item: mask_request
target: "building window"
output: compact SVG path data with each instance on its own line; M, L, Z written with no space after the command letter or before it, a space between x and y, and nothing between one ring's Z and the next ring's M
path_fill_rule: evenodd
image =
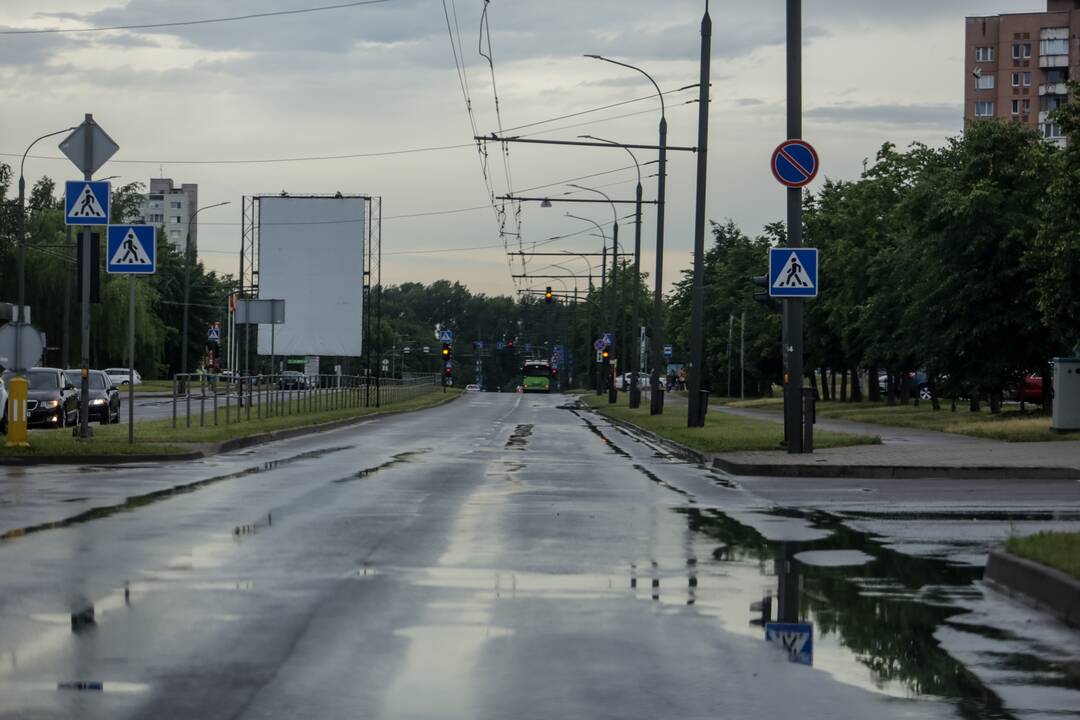
M1020 111L1020 101L1016 99L1012 99L1011 111L1012 115L1019 115Z
M987 101L983 101L981 102L976 102L975 107L975 117L993 117L993 102Z
M1066 104L1066 96L1058 95L1045 95L1040 100L1040 110L1049 112L1058 109Z
M1025 43L1023 46L1023 59L1030 59L1032 56L1032 43Z
M1022 99L1022 113L1026 115L1030 113L1031 105L1031 99Z
M1020 73L1015 72L1011 74L1011 83L1012 87L1019 87L1020 85L1021 77Z
M1048 69L1047 72L1046 82L1049 84L1053 84L1066 82L1068 78L1067 70L1063 68L1058 68L1054 69Z
M1055 123L1046 123L1041 126L1043 131L1044 137L1048 139L1055 139L1064 137L1061 127Z
M171 201L170 204L170 208L175 209L180 209L182 204L178 201Z
M1030 87L1032 82L1032 76L1030 71L1026 71L1022 73L1023 87Z
M1012 46L1012 59L1021 59L1021 45L1018 43L1014 43Z
M987 75L980 75L976 80L976 88L981 90L994 89L995 85L995 77L992 73Z
M994 62L994 47L976 47L976 62Z
M1040 55L1067 55L1069 50L1067 39L1057 39L1053 40L1042 40L1040 43Z
M177 224L181 223L183 219L179 216L170 216L170 222Z

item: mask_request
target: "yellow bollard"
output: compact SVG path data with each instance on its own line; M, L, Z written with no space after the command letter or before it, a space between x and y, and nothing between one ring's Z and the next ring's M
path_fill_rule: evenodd
M27 428L27 413L28 383L25 377L16 376L8 382L8 425L6 447L29 447Z

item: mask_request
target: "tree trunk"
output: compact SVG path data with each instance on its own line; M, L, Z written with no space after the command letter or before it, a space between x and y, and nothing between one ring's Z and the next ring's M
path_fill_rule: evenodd
M830 401L832 398L829 387L826 368L820 368L821 380L821 391L820 398L825 401Z
M818 394L818 390L816 376L812 369L809 373L809 378L811 386L814 391L816 396Z
M841 402L848 402L848 369L841 370L841 379L840 398Z
M995 389L991 394L989 400L991 414L999 414L1001 411L1001 401L1002 393L1000 389Z
M891 372L886 372L887 405L894 406L897 404L896 391L896 380L894 374Z
M974 413L978 413L981 409L980 404L980 398L978 389L973 389L971 395L969 404L969 408L970 412Z
M1052 415L1052 402L1051 398L1052 382L1052 375L1049 362L1044 362L1041 370L1042 384L1041 391L1042 413L1048 416Z
M903 407L909 405L911 400L911 380L907 372L902 372L898 378L900 401L900 403Z
M878 385L878 369L876 365L872 365L867 368L868 395L870 402L876 403L880 401L880 389Z
M941 411L941 406L937 390L937 385L933 371L927 371L927 385L931 396L932 408L935 411Z
M834 400L837 398L837 382L836 373L835 369L830 369L830 398Z
M851 398L853 402L862 402L863 398L862 387L859 371L857 368L852 371L852 385Z

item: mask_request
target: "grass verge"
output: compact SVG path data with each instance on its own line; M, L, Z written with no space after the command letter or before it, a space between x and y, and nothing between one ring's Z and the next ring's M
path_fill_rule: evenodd
M1021 411L1017 408L1004 410L997 414L991 414L986 406L978 413L969 412L966 406L952 412L948 403L943 401L941 410L934 411L930 402L922 401L917 408L914 404L889 406L885 403L860 403L818 402L818 417L960 434L1009 442L1080 441L1080 432L1062 433L1051 431L1051 418L1038 411ZM781 411L783 404L782 398L765 398L726 403L728 407L773 410Z
M715 412L707 414L705 428L686 428L686 406L669 406L663 415L650 416L647 401L638 409L628 408L628 393L620 393L617 404L609 405L606 397L589 393L581 397L585 403L616 419L627 421L675 442L702 452L715 453L764 450L778 450L783 437L783 424ZM880 439L873 436L860 436L834 432L816 431L814 435L815 448L826 448L880 443Z
M1034 535L1010 537L1006 544L1006 550L1010 553L1060 570L1080 580L1080 533L1061 533L1043 532Z
M224 407L219 408L219 424L214 426L208 413L206 427L199 427L197 416L190 428L185 427L183 418L178 418L178 427L173 430L171 419L137 423L135 430L135 445L127 444L127 425L93 426L94 436L89 442L81 442L71 436L68 431L30 431L31 448L8 448L0 444L0 457L25 456L63 456L86 455L105 457L114 456L165 455L189 453L205 444L214 444L269 432L310 426L385 413L421 409L434 406L460 393L460 389L448 389L446 394L439 392L426 392L385 404L380 408L350 408L272 417L225 424Z

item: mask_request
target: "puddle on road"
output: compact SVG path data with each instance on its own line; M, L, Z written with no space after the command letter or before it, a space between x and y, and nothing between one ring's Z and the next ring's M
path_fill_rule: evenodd
M506 442L505 447L510 449L521 450L525 450L528 444L528 441L532 434L533 428L533 424L518 424L513 431Z
M432 448L422 448L420 449L401 452L391 456L391 459L378 465L363 469L349 476L331 481L336 484L343 484L367 477L374 473L394 467L398 465L410 462L415 458L428 453L432 452Z
M717 547L711 556L720 562L701 569L723 572L726 600L711 606L730 630L764 636L749 623L762 614L748 608L765 592L773 596L767 603L773 620L809 622L814 624L814 666L843 682L895 697L941 699L952 702L961 718L977 718L1080 717L1080 660L1062 625L993 594L981 585L982 568L895 551L832 516L820 513L776 512L777 519L810 521L825 537L798 542L771 540L750 525L713 509L677 508L697 537ZM698 591L698 607L711 608ZM706 575L701 585L714 583Z

